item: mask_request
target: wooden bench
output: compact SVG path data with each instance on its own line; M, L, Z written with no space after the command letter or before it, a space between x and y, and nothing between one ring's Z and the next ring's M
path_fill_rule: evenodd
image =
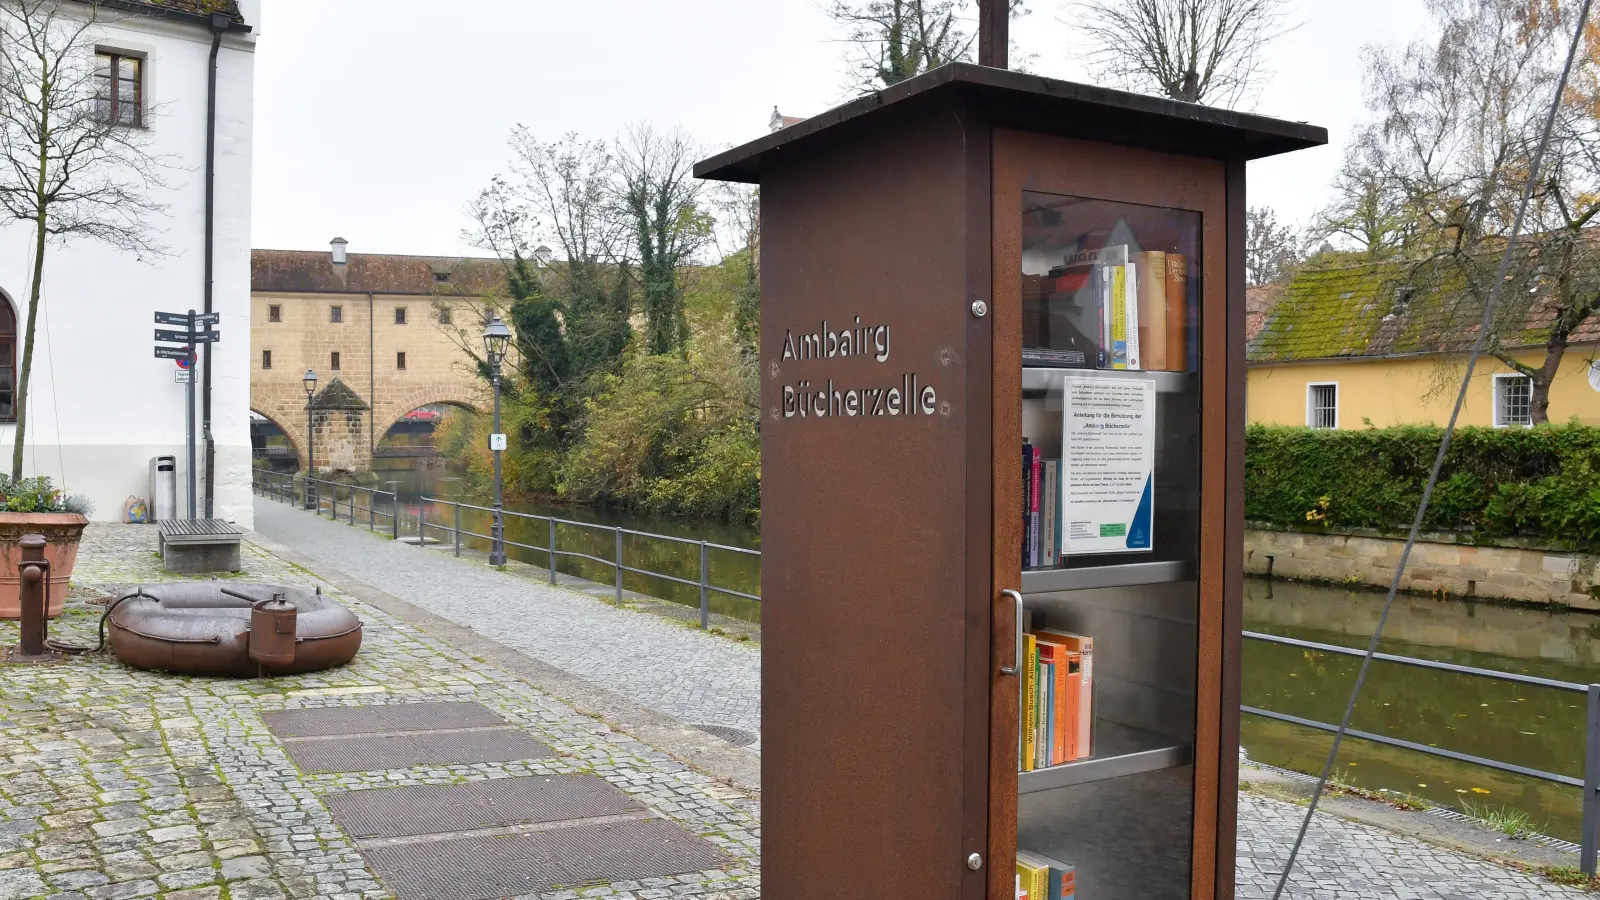
M217 572L238 572L241 568L241 541L243 532L225 520L212 518L208 519L178 519L159 523L159 551L166 571L181 574L199 574Z

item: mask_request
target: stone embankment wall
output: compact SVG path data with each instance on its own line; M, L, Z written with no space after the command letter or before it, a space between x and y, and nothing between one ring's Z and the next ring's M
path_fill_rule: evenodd
M1454 542L1450 535L1424 535L1415 547L1401 583L1401 589L1559 605L1600 612L1600 555L1549 550L1531 546L1480 546ZM1251 574L1389 588L1404 545L1404 540L1373 534L1351 533L1306 533L1247 528L1245 539L1246 571Z

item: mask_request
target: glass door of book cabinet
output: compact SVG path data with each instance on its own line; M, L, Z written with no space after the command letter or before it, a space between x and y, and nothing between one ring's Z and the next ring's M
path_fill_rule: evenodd
M1071 873L1079 898L1190 898L1194 819L1200 494L1202 218L1200 211L1025 189L1020 204L1021 397L1022 443L1017 452L1023 521L1020 548L1024 621L1019 686L1017 845L1020 877L1041 866Z

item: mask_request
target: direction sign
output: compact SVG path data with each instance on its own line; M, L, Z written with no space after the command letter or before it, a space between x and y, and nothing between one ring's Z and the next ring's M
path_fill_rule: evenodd
M191 317L186 313L178 313L156 312L153 320L158 324L187 326ZM220 313L214 312L205 314L195 314L194 319L196 327L218 324L220 320Z
M187 359L189 352L188 347L172 347L158 346L153 349L155 357L161 359Z
M189 333L185 331L173 331L161 329L154 329L155 340L182 343L187 343L191 340ZM193 336L194 343L208 343L220 341L220 333L215 331L196 331Z

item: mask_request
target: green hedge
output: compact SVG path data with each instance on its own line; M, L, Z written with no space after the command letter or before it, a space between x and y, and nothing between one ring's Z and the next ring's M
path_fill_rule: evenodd
M1570 424L1520 428L1459 428L1456 433L1423 527L1431 531L1464 532L1485 543L1504 537L1521 537L1556 546L1584 549L1600 548L1600 428ZM1247 428L1246 519L1287 528L1363 528L1404 531L1410 527L1442 435L1442 428L1421 426L1336 430L1254 425Z

